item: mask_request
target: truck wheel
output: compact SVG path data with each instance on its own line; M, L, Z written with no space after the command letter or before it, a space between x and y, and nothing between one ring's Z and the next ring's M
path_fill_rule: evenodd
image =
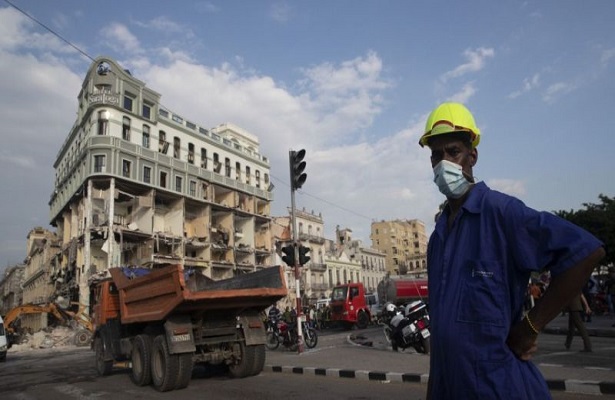
M88 346L91 342L92 334L89 330L82 329L77 332L74 337L74 344L79 347L81 347Z
M174 389L177 379L179 371L179 356L170 354L168 348L165 335L158 335L154 340L152 346L151 375L152 379L152 383L155 389L162 392L168 391Z
M240 358L234 358L229 366L230 374L235 378L243 378L251 375L253 371L255 363L255 346L247 346L244 341L240 341L233 346L239 346Z
M266 356L265 351L265 347L266 346L262 345L251 346L254 347L254 364L252 369L252 373L249 375L257 375L262 372L263 368L264 368Z
M369 317L367 313L363 311L360 311L357 316L357 322L356 324L359 329L366 329L369 323Z
M130 377L132 382L138 386L145 386L151 383L152 337L146 334L136 335L132 345L131 360L132 365Z
M279 346L279 340L277 335L273 332L267 332L266 337L266 344L265 342L266 347L270 350L276 350Z
M175 385L175 389L183 389L188 387L190 381L192 376L193 366L193 353L184 353L178 355L179 361L179 367L177 376L177 380Z
M98 337L94 340L94 349L95 353L96 367L97 371L100 376L105 376L110 374L112 370L113 364L113 360L105 360L104 344L102 338Z

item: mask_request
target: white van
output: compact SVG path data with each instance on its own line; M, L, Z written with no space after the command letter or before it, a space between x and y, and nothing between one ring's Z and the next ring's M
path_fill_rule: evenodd
M6 357L8 349L8 343L3 321L2 317L0 315L0 362L6 361Z

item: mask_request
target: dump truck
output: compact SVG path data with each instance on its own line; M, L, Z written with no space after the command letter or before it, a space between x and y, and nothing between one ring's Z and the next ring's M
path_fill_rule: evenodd
M98 374L105 375L111 373L114 366L130 366L130 379L138 386L152 385L156 390L163 392L188 387L194 364L227 365L231 377L241 378L259 374L264 367L266 333L261 314L269 306L288 295L282 267L276 266L222 280L214 281L201 274L187 271L180 265L170 265L162 268L137 271L125 268L110 268L110 277L91 284L92 319L94 323L94 337L92 342Z

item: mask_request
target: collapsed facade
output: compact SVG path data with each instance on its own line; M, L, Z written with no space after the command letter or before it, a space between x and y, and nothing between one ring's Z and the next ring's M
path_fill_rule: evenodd
M216 280L274 265L270 211L271 195L269 177L269 160L260 153L258 138L232 124L223 124L211 129L203 127L164 107L158 94L107 57L99 57L90 66L78 97L77 118L58 154L54 166L56 172L54 189L49 203L51 225L56 227L62 246L50 273L51 281L74 281L79 289L71 300L87 305L89 301L88 279L115 266L178 264Z

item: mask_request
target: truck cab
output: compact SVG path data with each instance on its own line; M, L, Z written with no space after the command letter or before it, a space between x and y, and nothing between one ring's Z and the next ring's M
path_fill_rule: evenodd
M355 325L361 329L366 328L371 319L371 312L366 297L366 292L362 283L349 283L334 287L331 296L330 308L331 310L331 321L341 323L346 329L350 329Z

